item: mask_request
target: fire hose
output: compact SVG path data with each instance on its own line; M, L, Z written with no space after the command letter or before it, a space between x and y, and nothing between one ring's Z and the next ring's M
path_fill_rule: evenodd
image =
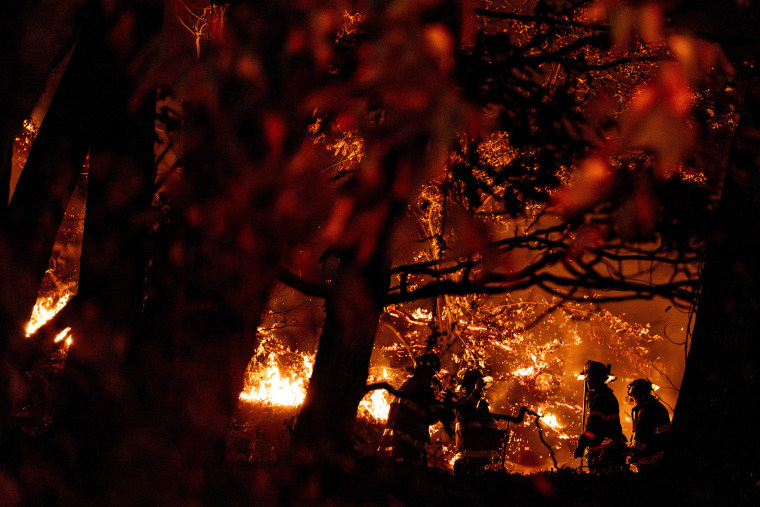
M543 430L539 422L542 416L522 405L518 416L513 416L505 414L490 413L490 416L497 420L503 420L521 423L524 419L525 414L535 417L535 424L538 431L541 442L549 451L555 469L560 469L553 449L546 441L544 437ZM459 405L450 398L445 401L422 399L402 393L386 382L380 382L367 385L365 394L378 389L383 389L394 396L414 401L418 403L424 403L430 405L444 406L447 408L455 408Z
M544 438L543 432L543 428L540 426L539 421L542 416L532 411L528 411L529 414L535 417L535 424L538 430L539 436L542 443L548 450L554 466L558 470L559 468L554 452L553 448L548 444Z
M553 449L546 441L544 437L543 430L539 422L542 416L524 406L521 407L519 415L515 418L514 416L491 413L490 416L498 420L505 420L519 423L522 422L526 413L534 417L535 417L535 424L539 434L539 437L543 445L548 449L555 468L559 470L559 467Z

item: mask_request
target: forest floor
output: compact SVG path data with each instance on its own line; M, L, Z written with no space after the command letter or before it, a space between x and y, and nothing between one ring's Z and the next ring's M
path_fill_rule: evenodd
M374 454L355 449L361 455L329 460L307 453L277 452L278 447L290 448L280 423L271 426L256 424L254 433L249 428L235 432L228 441L227 458L239 469L235 472L254 479L255 487L246 493L257 505L266 506L453 506L469 507L515 505L538 506L613 506L617 507L660 506L678 507L683 506L760 506L760 481L742 479L747 486L740 488L733 486L737 481L711 477L699 479L679 473L635 473L628 471L607 475L591 474L571 467L523 474L511 472L504 469L489 471L478 477L454 477L450 472L434 466L411 468L378 459ZM374 445L363 446L376 450L382 429L361 427L361 434Z
M727 491L716 484L692 484L664 477L627 472L604 476L578 472L572 468L524 475L506 473L502 471L489 472L477 477L456 477L438 468L406 468L370 459L342 467L310 466L299 467L284 463L252 466L258 487L255 494L257 505L406 506L460 506L464 507L516 505L537 506L685 506L760 505L758 492Z

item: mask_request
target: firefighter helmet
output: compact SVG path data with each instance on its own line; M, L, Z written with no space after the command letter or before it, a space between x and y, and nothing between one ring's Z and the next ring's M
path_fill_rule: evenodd
M464 391L468 392L475 388L479 383L485 383L485 378L482 372L477 368L470 368L460 372L458 384L460 388Z
M645 396L653 391L653 386L651 382L646 379L640 378L631 382L627 387L627 393L629 398Z
M440 360L435 353L430 352L421 355L416 358L415 363L415 370L422 369L422 368L430 370L433 372L437 372L440 368Z
M611 369L611 365L605 365L599 362L590 360L585 363L583 370L579 375L584 379L592 375L600 376L609 377Z

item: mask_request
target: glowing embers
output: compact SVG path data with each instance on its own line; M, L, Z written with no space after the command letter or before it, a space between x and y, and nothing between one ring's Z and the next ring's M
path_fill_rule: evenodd
M248 367L244 391L240 393L239 398L244 402L278 406L295 407L301 405L305 397L314 362L314 355L292 351L287 347L271 339L263 339L258 348Z
M536 367L533 365L530 366L516 369L511 372L515 376L525 377L528 376L534 376L536 373Z
M431 311L426 309L421 308L417 308L412 312L411 317L413 320L426 323L432 321L433 315Z
M67 327L58 334L54 339L54 343L59 343L65 341L66 348L72 344L71 327Z
M65 293L59 296L52 296L38 299L33 309L31 318L26 328L26 335L28 338L47 322L55 316L67 303L72 294Z

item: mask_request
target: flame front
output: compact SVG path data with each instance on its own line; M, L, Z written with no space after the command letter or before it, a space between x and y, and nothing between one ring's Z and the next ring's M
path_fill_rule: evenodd
M559 422L556 415L548 413L542 414L541 420L545 425L559 432L560 438L570 438L570 436L560 432L563 428Z
M34 333L63 309L71 297L71 293L65 293L44 298L39 297L33 309L32 315L25 330L27 338L31 337ZM73 340L71 333L71 327L65 327L54 339L54 343L59 343L64 341L66 352L71 345Z
M258 403L274 405L295 407L302 404L306 394L306 390L313 367L313 356L307 354L303 355L302 371L287 375L282 374L278 362L276 352L272 351L268 354L259 371L249 372L248 382L244 391L240 393L239 398L243 401L250 403Z
M263 340L256 356L249 366L245 388L239 395L239 399L245 403L284 407L299 407L304 401L314 362L314 354L290 351L274 340ZM359 416L378 422L385 422L392 397L383 390L375 390L365 396L359 407ZM383 380L388 373L383 369Z
M70 347L72 340L72 336L70 335L71 327L67 327L58 334L54 339L54 343L59 343L64 340L66 347Z
M390 407L390 396L384 390L375 390L364 397L359 406L360 413L366 418L381 422L386 421Z
M381 389L369 392L360 402L358 415L363 418L375 423L386 423L391 404L394 398L391 394ZM403 381L397 374L384 367L380 368L372 368L367 381L371 383L384 381L396 385L400 385Z
M54 296L43 298L38 298L33 310L31 318L26 328L26 336L29 337L34 333L48 321L54 317L67 303L71 295L67 292L57 298Z

